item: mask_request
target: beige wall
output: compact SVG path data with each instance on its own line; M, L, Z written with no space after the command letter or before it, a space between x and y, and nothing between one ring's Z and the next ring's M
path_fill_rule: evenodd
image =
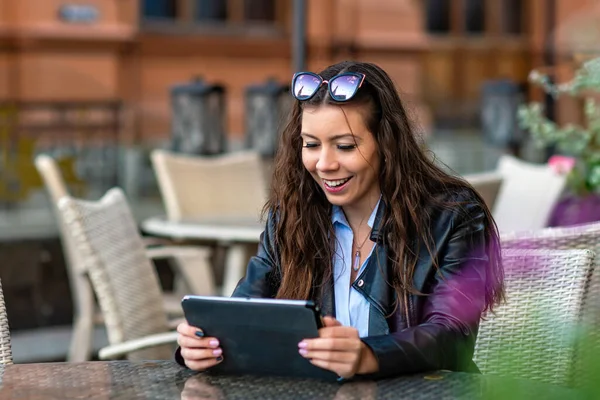
M558 24L554 32L554 41L556 48L556 61L557 67L550 71L557 82L563 82L571 80L575 71L579 66L573 56L579 53L586 53L591 50L599 56L598 45L600 41L600 2L592 0L558 0L557 5ZM581 123L583 119L583 98L574 98L567 96L562 96L556 103L556 117L559 124L572 123Z
M3 0L6 2L10 2L14 13L15 23L19 26L61 26L68 25L59 20L57 16L60 7L67 4L74 5L89 5L94 7L99 11L100 19L98 24L87 25L87 29L93 29L99 25L111 25L134 22L131 15L126 13L137 0L90 0L70 2L66 2L63 0Z
M596 51L600 42L600 2L593 0L559 0L557 3L557 26L554 33L555 37L555 43L561 56L569 56L570 52L575 52L583 50L592 50Z
M4 30L4 40L0 29L0 82L8 80L11 84L10 89L4 84L0 90L0 95L25 100L80 100L113 99L121 96L119 89L119 64L120 54L124 45L133 40L137 28L132 25L137 19L137 14L132 12L137 0L87 0L83 2L65 2L61 0L0 0L0 10L6 11L11 18L11 30ZM68 23L60 20L58 16L59 7L64 4L86 4L95 6L100 14L98 20L91 23ZM13 67L9 70L7 50L2 51L2 41L6 42L4 49L14 48Z
M423 5L413 0L371 0L356 2L356 39L359 45L376 48L386 46L409 47L422 46L424 39L421 10Z
M91 52L87 54L26 53L20 56L18 67L20 71L18 84L20 89L19 94L22 99L35 100L52 100L56 99L73 100L92 100L113 99L118 97L117 78L117 60L113 54Z
M9 55L0 51L0 99L5 98L9 96L9 66L10 68L9 59Z

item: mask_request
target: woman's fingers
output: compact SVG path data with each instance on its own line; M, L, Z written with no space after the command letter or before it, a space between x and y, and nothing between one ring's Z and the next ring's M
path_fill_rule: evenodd
M177 332L182 335L190 337L196 337L201 338L205 336L204 332L199 328L190 326L186 321L180 323L177 327Z
M360 362L362 343L354 329L354 334L349 335L347 331L339 331L346 327L332 327L323 329L338 330L337 334L342 334L346 336L322 337L311 339L306 339L299 343L299 353L313 364L319 367L330 370L342 377L347 378L352 376L356 373L357 367Z
M216 365L223 361L222 348L195 348L181 347L181 355L186 366L192 370L203 371Z
M212 349L208 349L186 348L181 348L181 354L184 359L188 360L197 361L211 359L216 359L222 356L222 348Z
M332 362L347 363L354 363L358 357L357 353L350 352L319 350L315 350L311 351L300 349L300 354L304 357L313 360L319 360Z
M207 338L199 338L186 336L179 334L177 340L179 347L200 348L215 348L219 347L219 340L211 337Z
M298 344L299 350L304 349L309 351L314 350L341 351L356 351L360 350L362 342L358 338L332 337L327 337L325 338L306 339Z
M187 322L183 322L177 326L177 332L179 333L177 341L181 349L181 355L187 367L193 370L206 370L223 361L222 351L219 340L213 337L204 337L204 333L201 329L190 326Z
M199 371L203 371L212 367L218 364L224 360L222 356L219 358L215 358L200 360L201 361L196 360L184 359L186 366L192 370Z

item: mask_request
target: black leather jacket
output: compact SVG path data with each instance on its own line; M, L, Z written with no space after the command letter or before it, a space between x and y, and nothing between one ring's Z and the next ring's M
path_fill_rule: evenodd
M387 260L387 250L382 241L384 234L380 226L385 210L382 201L379 206L370 239L377 243L376 251L363 271L351 285L370 302L369 335L361 340L372 349L379 362L379 372L372 377L378 378L403 374L442 369L473 372L478 371L472 359L479 322L485 301L485 283L488 260L485 239L486 219L480 201L466 188L463 192L449 196L448 200L459 202L457 206L450 209L429 210L434 247L432 251L438 256L439 272L437 272L426 246L421 246L414 276L414 288L425 295L408 295L408 311L402 307L394 308L396 293L390 285L390 265L377 266L378 260ZM279 285L278 272L280 267L277 249L273 246L274 222L273 217L269 217L259 245L258 253L250 260L245 277L241 280L232 296L239 297L271 298L275 296ZM318 301L324 314L335 316L335 308L332 281Z

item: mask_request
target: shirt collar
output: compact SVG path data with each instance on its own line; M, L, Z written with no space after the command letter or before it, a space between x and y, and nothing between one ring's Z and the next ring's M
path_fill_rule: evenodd
M349 228L350 226L341 207L334 205L332 208L332 224L339 223L344 225ZM369 218L367 223L370 228L373 228L378 209L381 202L381 195Z

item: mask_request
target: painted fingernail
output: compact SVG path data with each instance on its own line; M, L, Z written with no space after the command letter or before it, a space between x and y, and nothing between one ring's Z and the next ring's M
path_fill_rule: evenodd
M195 333L196 336L199 337L203 337L205 336L203 331L199 330L198 329Z
M213 347L217 347L219 345L219 341L217 340L211 340L209 343L209 345Z
M308 347L306 346L308 346L306 342L302 341L303 342L299 342L298 345L299 348L304 349Z
M217 362L221 362L223 359L223 357L221 356L217 357L216 360Z
M304 349L299 349L299 353L303 356L307 355L308 354L308 350Z
M213 350L213 355L218 356L220 356L222 353L222 349L215 349L217 350Z

